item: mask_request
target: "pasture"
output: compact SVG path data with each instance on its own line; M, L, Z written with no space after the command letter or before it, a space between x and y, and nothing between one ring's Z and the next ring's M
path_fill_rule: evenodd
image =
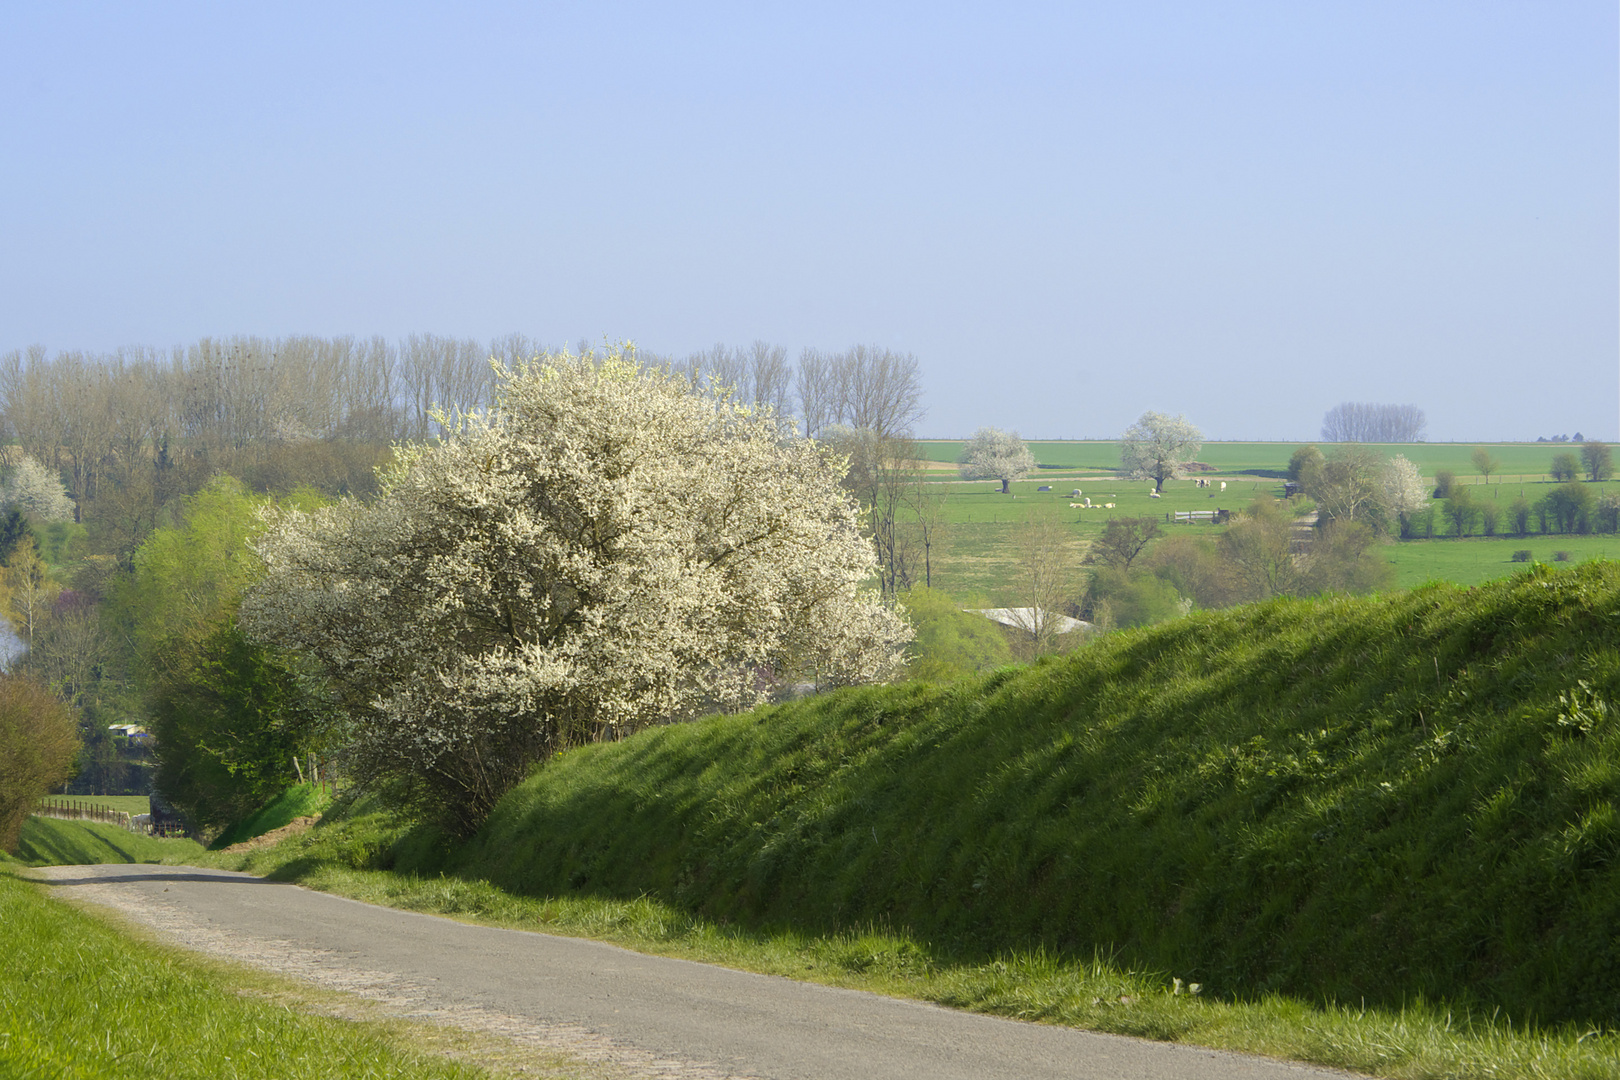
M966 602L1008 607L1027 603L1021 582L1022 536L1028 523L1053 523L1061 526L1075 594L1085 586L1084 554L1111 517L1153 516L1168 530L1220 530L1220 526L1169 524L1175 511L1240 510L1261 494L1281 499L1288 456L1305 443L1207 442L1198 460L1216 470L1195 474L1212 480L1212 488L1198 488L1191 477L1168 482L1160 498L1150 497L1151 482L1125 480L1117 476L1118 444L1112 441L1031 442L1031 449L1043 467L1002 494L996 481L961 481L949 463L961 452L963 441L926 440L919 443L931 467L918 470L929 492L940 496L940 540L933 553L933 585ZM1528 547L1539 561L1551 561L1555 551L1568 551L1576 563L1596 558L1620 558L1620 537L1536 535L1518 539L1448 538L1449 524L1436 522L1436 539L1390 543L1383 551L1395 570L1397 587L1407 587L1435 579L1474 585L1513 573L1512 552ZM1478 488L1474 499L1495 501L1503 512L1519 496L1536 503L1553 485L1546 472L1555 453L1579 453L1579 444L1503 443L1362 444L1382 457L1404 454L1432 479L1437 469L1453 469L1458 483ZM1487 481L1474 470L1470 455L1483 444L1505 469ZM1589 486L1592 493L1620 489L1620 482ZM1076 509L1071 504L1089 497L1095 507ZM1331 454L1332 444L1316 444Z

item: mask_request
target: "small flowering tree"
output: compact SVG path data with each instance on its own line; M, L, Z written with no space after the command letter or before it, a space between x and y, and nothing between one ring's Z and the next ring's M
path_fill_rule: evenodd
M242 605L241 624L260 640L305 652L324 671L352 723L354 766L361 779L392 786L413 805L459 833L474 830L505 791L548 755L591 738L613 738L655 721L759 702L774 679L808 680L824 685L884 680L898 669L910 631L902 618L860 587L874 570L872 548L858 533L858 508L839 486L843 465L810 442L786 437L771 414L691 391L689 380L639 366L632 354L616 351L594 357L548 356L514 368L499 367L495 407L460 420L441 444L400 448L372 504L348 500L311 513L282 511L256 546L266 570Z
M64 521L74 519L75 504L67 494L59 476L30 456L24 454L0 490L0 505L17 509L26 515L47 521Z

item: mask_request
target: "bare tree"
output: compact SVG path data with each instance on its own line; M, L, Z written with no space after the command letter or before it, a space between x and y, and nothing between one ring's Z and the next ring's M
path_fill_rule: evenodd
M1398 443L1423 441L1426 421L1423 411L1414 405L1401 405L1346 402L1333 407L1325 415L1321 432L1323 440L1331 442L1367 442Z
M833 357L807 347L801 353L796 370L796 383L799 402L799 415L805 437L818 438L829 424L836 422L839 410L836 366Z

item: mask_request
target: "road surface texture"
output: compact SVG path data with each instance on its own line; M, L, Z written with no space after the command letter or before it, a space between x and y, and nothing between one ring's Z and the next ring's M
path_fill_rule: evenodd
M144 865L45 867L37 876L60 898L110 907L180 944L378 1000L405 1014L477 1030L595 1062L620 1075L688 1080L723 1078L1005 1080L1344 1080L1346 1073L1258 1058L998 1018L681 960L647 956L593 941L464 924L445 918L393 910L225 870Z

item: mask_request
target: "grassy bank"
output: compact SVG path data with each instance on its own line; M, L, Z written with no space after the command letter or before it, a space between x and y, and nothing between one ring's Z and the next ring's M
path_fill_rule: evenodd
M456 845L356 812L276 848L227 863L398 906L609 939L640 948L1019 1016L1281 1055L1399 1076L1612 1076L1620 1073L1620 950L1613 928L1620 923L1620 714L1620 566L1599 563L1560 572L1542 567L1479 589L1439 586L1388 598L1275 602L1113 636L1070 657L947 688L917 685L850 691L759 712L661 730L563 756L512 793L473 842Z
M1278 990L1312 999L1392 1004L1425 995L1544 1019L1610 1025L1620 1013L1620 819L1620 720L1606 703L1620 700L1620 565L1594 564L1563 572L1540 570L1474 591L1442 586L1377 600L1285 601L1201 616L1110 639L1066 659L943 690L919 685L854 691L751 714L672 728L569 755L511 794L476 841L443 858L416 856L412 869L459 872L528 894L651 895L715 919L826 930L885 924L955 956L1040 948L1068 957L1103 951L1240 998Z
M134 833L118 826L101 823L30 817L24 821L16 856L21 863L34 866L109 863L156 863L186 861L202 853L202 847L192 840L181 838L159 838Z
M46 898L39 887L0 870L0 1022L0 1074L9 1077L117 1077L131 1080L344 1078L418 1080L466 1080L493 1075L484 1069L447 1060L439 1050L478 1054L476 1045L446 1035L421 1025L307 1015L308 1010L354 1010L355 1003L287 982L199 960L189 954L129 938L95 918ZM541 1075L577 1075L558 1070Z

